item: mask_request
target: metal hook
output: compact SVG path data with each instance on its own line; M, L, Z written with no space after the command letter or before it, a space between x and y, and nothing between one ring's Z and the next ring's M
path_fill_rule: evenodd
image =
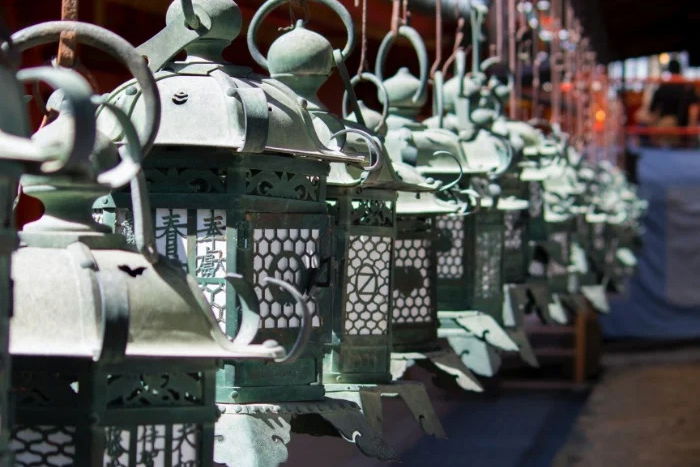
M382 151L380 146L374 137L365 131L358 128L345 128L329 136L331 139L335 139L339 136L347 134L355 134L361 137L366 142L370 157L371 166L362 167L364 170L371 174L377 172L382 166L382 161L381 157Z
M297 360L304 351L310 339L312 331L312 317L307 304L300 292L292 285L282 280L270 277L266 277L261 280L262 285L272 284L288 292L301 307L301 315L300 331L291 349L284 358L274 360L278 363L291 363Z
M444 192L458 186L462 179L464 174L463 167L460 161L457 156L452 153L448 151L441 150L433 152L433 156L446 155L454 159L457 164L459 168L459 174L456 179L449 183L437 189L440 192Z

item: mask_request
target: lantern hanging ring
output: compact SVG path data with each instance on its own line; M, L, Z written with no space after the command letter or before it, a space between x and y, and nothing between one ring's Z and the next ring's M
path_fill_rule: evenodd
M420 74L419 78L420 85L412 99L414 103L418 102L424 97L427 87L429 75L428 57L426 47L419 33L413 28L404 24L399 27L396 35L390 31L381 42L377 55L375 74L379 80L384 80L384 68L388 54L397 37L401 36L409 40L416 52L419 64Z
M262 5L256 12L249 26L247 36L247 42L250 53L255 62L268 71L268 61L261 52L256 43L256 36L259 27L272 10L290 0L269 0ZM325 5L335 12L341 20L345 28L347 35L347 41L341 52L343 61L349 56L353 49L355 44L355 33L352 18L347 10L339 3L335 0L311 0Z
M379 99L383 104L381 115L381 121L375 126L377 127L370 129L374 132L377 132L385 123L389 113L389 99L388 92L382 82L373 74L368 72L364 72L355 76L350 81L350 85L353 86L362 81L369 82L377 88L379 95ZM346 91L343 96L342 107L343 117L347 118L349 115L347 107L349 94L349 91Z

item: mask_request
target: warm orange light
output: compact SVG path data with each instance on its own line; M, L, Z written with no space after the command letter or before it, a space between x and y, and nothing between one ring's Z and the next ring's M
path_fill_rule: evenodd
M601 109L602 110L597 110L595 113L595 118L597 122L604 122L606 118L606 113L605 111Z
M560 88L563 93L567 93L571 91L573 87L573 85L571 82L567 81L561 83Z

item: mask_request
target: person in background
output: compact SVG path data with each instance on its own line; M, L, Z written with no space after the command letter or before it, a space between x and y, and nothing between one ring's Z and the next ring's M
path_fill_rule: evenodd
M666 70L672 75L660 84L654 93L648 111L650 125L661 128L696 126L698 122L699 105L700 101L693 84L686 81L682 76L680 62L676 59L670 59ZM652 142L661 146L678 146L686 139L675 135L665 135L652 138Z

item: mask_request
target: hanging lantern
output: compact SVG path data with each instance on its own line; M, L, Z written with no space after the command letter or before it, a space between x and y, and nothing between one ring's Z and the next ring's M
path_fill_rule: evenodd
M79 140L90 135L91 114L90 121L76 120L76 129L71 142L62 148L40 146L29 141L29 125L22 91L15 74L13 61L16 52L4 30L0 29L6 49L0 50L0 94L3 104L3 113L0 121L0 197L3 201L0 211L0 235L3 239L0 254L0 465L12 465L9 443L13 417L9 395L11 375L9 348L9 321L12 313L11 257L18 244L13 205L16 199L19 179L22 173L58 173L72 168L75 161L87 156L80 149ZM89 95L80 78L67 71L48 68L39 68L23 71L24 77L28 79L41 79L64 89L64 95L73 107L90 107Z
M101 133L96 133L88 84L82 78L71 86L86 89L83 105L70 108L54 93L46 107L61 111L56 119L33 136L38 146L60 148L66 135L74 135L82 157L65 175L26 176L21 179L26 192L42 201L46 210L42 218L25 226L20 235L23 246L13 255L14 313L11 323L10 348L13 360L13 390L17 408L11 443L15 465L211 465L213 456L214 424L219 415L215 403L215 373L222 358L229 361L285 359L284 349L272 340L262 345L250 345L257 324L248 306L244 305L245 330L230 341L218 326L193 278L156 252L148 201L140 164L142 153L149 148L159 124L160 106L155 83L142 58L126 41L102 28L88 24L64 21L44 23L24 29L11 37L19 50L57 40L63 31L74 31L81 41L109 52L129 67L143 93L145 123L137 134L126 114L111 104L102 103L102 107L113 114L123 129L125 143L119 149ZM135 250L126 250L125 238L93 220L91 213L94 200L108 190L117 188L135 177L131 183ZM293 293L293 287L270 278L269 282ZM43 77L26 71L20 76L29 80ZM227 278L235 285L236 277Z
M372 432L356 404L324 399L322 376L324 347L331 341L334 284L332 256L333 234L326 198L329 160L364 165L365 154L351 154L322 144L307 108L309 102L278 80L255 75L251 70L223 62L221 52L241 31L240 9L228 0L194 0L194 15L177 0L169 7L165 29L138 48L156 72L158 90L164 103L162 122L145 169L155 213L155 225L158 249L195 276L222 328L231 337L242 331L237 302L247 296L261 315L257 342L272 338L291 349L285 362L269 363L227 361L217 377L217 401L223 414L217 424L216 462L228 465L275 465L286 460L292 418L306 414L319 414L351 441L355 430L363 433L362 445L380 444L381 436ZM130 207L125 195L118 193L97 203L117 232L130 230ZM141 91L131 82L114 91L111 100L140 119ZM301 304L290 292L263 285L266 277L282 279L293 285L303 298ZM234 291L224 280L229 272L242 276L241 287ZM184 61L170 60L183 49L188 55ZM308 332L303 315L304 303L310 311ZM191 29L188 25L197 21L202 27ZM264 450L251 446L270 445Z
M426 101L425 92L428 76L427 52L423 41L417 31L409 26L403 25L398 29L398 35L406 38L410 41L417 53L420 69L420 78L411 75L407 68L401 68L394 77L383 80L388 93L389 106L387 148L393 159L405 161L416 166L421 173L448 183L460 175L463 166L465 174L469 175L472 170L470 158L466 156L460 145L459 137L449 130L429 127L415 120ZM448 307L449 311L458 311L449 318L452 322L441 321L453 329L462 328L462 337L466 340L470 340L475 336L482 339L488 334L487 341L491 344L504 347L508 350L515 350L514 345L510 339L501 340L504 334L497 323L493 320L486 319L476 308L464 313L465 307L458 310ZM380 46L376 67L376 75L382 80L384 64L396 36L389 32ZM440 275L440 249L438 249L438 305L441 312ZM436 224L438 231L442 231L441 221L448 218L451 223L454 216L441 216L436 217ZM485 366L480 362L476 363L472 360L464 360L467 365ZM477 334L469 330L470 323L474 323ZM459 354L466 354L465 349L461 347L456 349ZM488 327L493 332L483 333L484 326ZM458 317L460 324L456 326L451 326ZM458 163L453 159L456 155Z
M392 307L391 286L393 279L391 264L396 225L396 202L397 190L424 192L435 190L435 185L404 180L397 174L380 138L375 133L383 127L387 109L377 118L361 110L351 87L360 79L370 80L383 92L382 84L369 73L350 80L343 63L347 52L334 51L328 40L297 22L293 29L273 42L265 59L257 49L254 38L258 28L268 13L283 1L267 1L256 13L248 33L248 42L254 59L271 73L271 77L282 81L308 101L307 107L314 120L314 126L324 145L334 147L345 152L356 153L366 146L373 148L374 163L363 172L346 164L332 163L328 183L328 200L335 227L334 259L337 269L333 319L333 340L326 345L323 378L327 396L357 403L377 433L382 433L380 398L388 395L401 397L427 433L440 436L445 435L421 383L391 384L390 362L392 335ZM317 97L317 92L332 72L333 66L337 67L344 84L358 124L340 118L329 112ZM352 39L352 23L346 9L338 1L320 1L329 7L345 22L348 35ZM371 122L372 133L362 124Z

